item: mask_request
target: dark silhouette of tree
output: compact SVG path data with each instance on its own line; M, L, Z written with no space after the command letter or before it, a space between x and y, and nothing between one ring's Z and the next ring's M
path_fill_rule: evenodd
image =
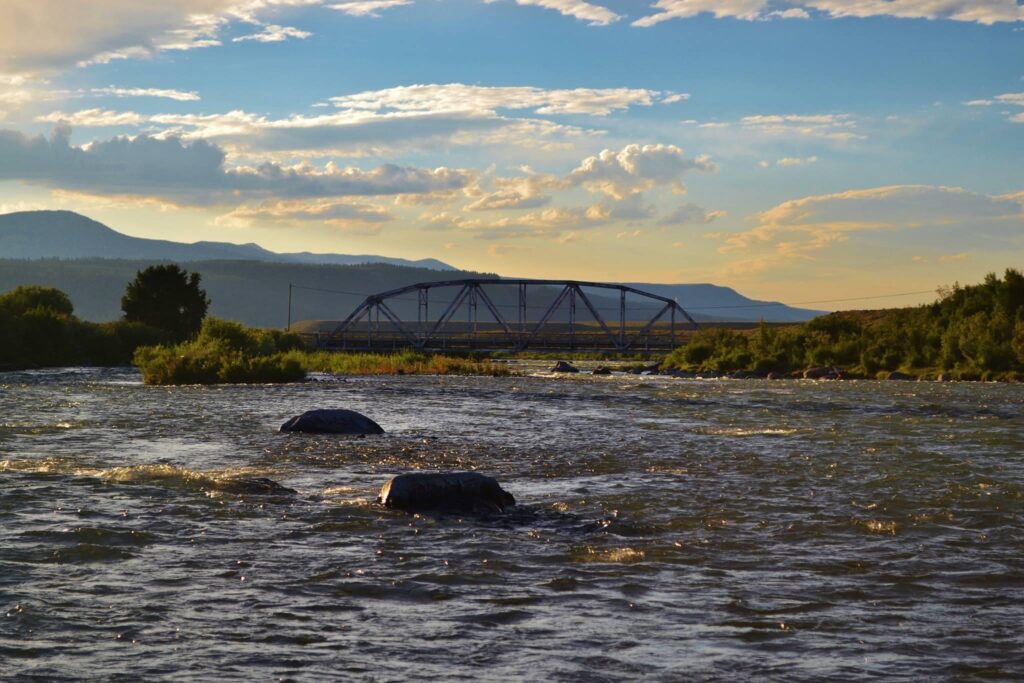
M33 285L22 285L0 296L0 308L18 315L22 315L35 309L46 311L58 316L71 316L73 312L73 306L68 296L63 292L57 289Z
M188 273L176 265L155 265L138 272L135 279L129 284L121 301L125 321L142 323L164 331L175 341L182 341L194 337L198 332L206 315L210 302L204 290L200 288L200 274Z

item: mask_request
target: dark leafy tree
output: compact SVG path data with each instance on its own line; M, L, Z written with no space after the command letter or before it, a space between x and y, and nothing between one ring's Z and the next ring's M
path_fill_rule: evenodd
M33 310L42 310L57 316L71 316L73 312L73 306L68 296L63 292L57 289L35 285L22 285L0 296L0 308L16 315L22 315Z
M173 340L180 341L192 338L197 334L207 313L210 302L204 290L200 288L200 274L188 273L176 265L157 265L138 272L136 278L129 284L121 301L125 321L142 323L163 331Z

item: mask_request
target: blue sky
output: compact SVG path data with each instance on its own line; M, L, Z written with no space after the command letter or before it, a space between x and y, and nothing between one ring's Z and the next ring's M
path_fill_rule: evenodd
M791 302L923 291L1023 264L1024 248L1024 8L1014 0L594 0L368 0L168 0L155 9L130 0L1 0L7 18L0 33L0 211L59 207L81 211L129 234L185 241L204 239L259 243L268 248L442 258L458 266L509 275L631 281L712 282ZM919 293L888 304L928 300Z

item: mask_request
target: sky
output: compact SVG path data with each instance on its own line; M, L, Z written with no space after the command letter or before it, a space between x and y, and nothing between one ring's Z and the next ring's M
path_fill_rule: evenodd
M721 284L751 296L825 308L872 307L928 302L941 285L978 282L986 273L1024 267L1024 4L1009 0L264 0L0 0L0 213L39 209L76 210L134 237L256 243L273 250L439 258L458 267L510 276L606 281Z

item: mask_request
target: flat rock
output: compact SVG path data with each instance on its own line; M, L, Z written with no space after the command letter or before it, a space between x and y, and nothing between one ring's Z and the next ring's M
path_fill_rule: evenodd
M280 432L294 432L324 434L368 435L383 434L384 430L375 422L369 418L355 411L343 409L321 409L308 411L285 422L280 428Z
M503 490L495 478L474 472L449 472L445 473L409 473L396 476L384 485L377 500L387 507L412 512L446 512L483 514L503 512L515 505L515 497Z

